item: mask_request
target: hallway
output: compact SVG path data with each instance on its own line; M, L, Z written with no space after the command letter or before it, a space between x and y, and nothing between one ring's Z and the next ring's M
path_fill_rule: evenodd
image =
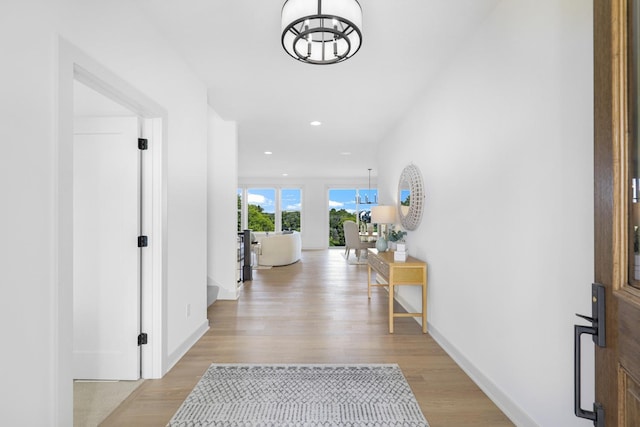
M363 265L348 265L342 256L343 250L303 251L301 262L288 266L254 271L254 281L245 283L239 301L217 301L208 308L210 329L163 379L146 381L104 421L103 426L165 426L210 363L398 363L407 379L431 427L448 426L513 426L505 416L430 337L421 333L421 329L414 319L402 318L395 319L395 334L389 335L387 328L387 292L382 288L373 289L372 300L367 299L367 267Z

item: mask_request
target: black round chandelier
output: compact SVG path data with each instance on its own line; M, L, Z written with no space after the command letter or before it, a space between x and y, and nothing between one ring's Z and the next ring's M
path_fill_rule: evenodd
M362 24L362 11L358 0L287 0L284 4L282 10L282 44L287 53L297 60L307 63L321 65L339 63L351 57L359 50L362 40L361 28Z

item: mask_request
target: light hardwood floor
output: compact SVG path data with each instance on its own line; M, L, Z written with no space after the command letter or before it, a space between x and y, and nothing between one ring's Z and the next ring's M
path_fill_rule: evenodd
M428 334L422 334L419 324L412 318L396 318L394 335L388 334L387 313L387 291L382 288L374 289L371 301L367 297L367 267L363 265L348 265L342 255L342 250L303 251L302 260L296 264L264 270L254 270L254 281L245 283L239 301L217 301L209 307L208 314L211 328L163 379L146 381L105 420L102 426L165 426L200 377L211 363L398 363L406 377L431 427L448 426L513 426L508 419L464 373Z

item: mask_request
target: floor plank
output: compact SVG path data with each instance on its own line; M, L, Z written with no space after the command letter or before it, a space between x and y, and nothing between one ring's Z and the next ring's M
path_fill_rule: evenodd
M371 301L367 297L367 266L347 264L340 249L320 251L303 251L302 260L296 264L264 270L254 270L253 282L246 282L239 301L217 301L207 310L211 328L163 379L146 381L103 422L102 426L165 426L182 402L211 363L398 363L406 377L431 427L448 426L486 426L496 427L513 425L428 334L422 334L419 324L412 318L396 318L394 335L387 334L387 292L382 288L374 288Z

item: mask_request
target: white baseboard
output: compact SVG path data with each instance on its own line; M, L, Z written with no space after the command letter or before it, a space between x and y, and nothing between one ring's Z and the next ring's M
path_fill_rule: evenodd
M217 291L216 299L221 300L238 300L239 296L238 290L239 288L237 283L229 287L225 286L211 278L212 277L207 276L207 284L209 287L213 286L218 288L218 293Z
M178 348L172 353L168 356L167 364L167 368L165 374L170 371L173 367L187 352L210 328L208 320L205 320Z
M220 288L218 286L212 285L208 285L207 288L207 307L208 307L214 302L215 302L218 296Z
M431 336L474 382L514 424L520 427L539 427L537 423L490 380L479 370L431 324L427 323L428 331ZM402 297L396 296L396 300L407 312L418 312L419 310ZM415 317L416 322L422 326L421 318Z
M479 370L454 346L432 325L428 323L428 330L430 335L476 384L499 408L514 424L520 427L539 427L539 425L525 412L507 395L501 390Z

